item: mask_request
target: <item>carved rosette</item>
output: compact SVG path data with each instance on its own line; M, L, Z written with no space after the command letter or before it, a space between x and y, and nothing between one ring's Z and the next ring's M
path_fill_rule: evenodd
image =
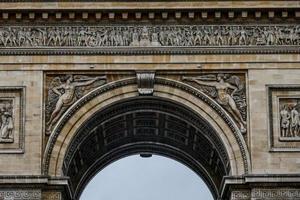
M240 190L236 191L232 191L231 193L231 197L230 200L251 200L251 191L249 190Z
M41 200L41 191L39 190L27 189L29 190L12 190L6 189L8 190L0 190L0 200Z

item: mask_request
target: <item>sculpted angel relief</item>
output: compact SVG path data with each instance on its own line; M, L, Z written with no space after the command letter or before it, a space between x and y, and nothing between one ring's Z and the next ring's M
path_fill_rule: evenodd
M217 103L226 109L234 118L238 123L240 127L240 131L243 133L246 133L246 128L247 124L246 120L247 116L246 112L247 106L246 101L245 84L241 80L239 76L226 74L211 74L207 75L202 75L194 77L183 77L182 80L184 81L193 82L204 92L215 99Z
M58 120L70 105L80 98L86 93L92 89L102 85L106 83L106 76L93 76L95 77L80 75L64 75L62 76L54 77L50 83L48 94L48 99L46 107L46 128L47 126L46 134L50 134L51 131Z

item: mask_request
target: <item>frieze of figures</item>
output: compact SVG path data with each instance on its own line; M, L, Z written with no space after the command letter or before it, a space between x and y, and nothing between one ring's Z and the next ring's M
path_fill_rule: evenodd
M66 47L134 47L184 46L189 47L205 46L210 47L243 46L247 47L256 46L295 46L300 45L300 25L250 25L246 26L232 25L208 25L204 26L198 25L164 25L142 26L123 26L30 26L4 26L0 27L0 48L9 47Z

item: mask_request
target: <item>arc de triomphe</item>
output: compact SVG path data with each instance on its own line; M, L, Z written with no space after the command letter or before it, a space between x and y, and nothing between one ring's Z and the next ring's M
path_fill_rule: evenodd
M207 184L216 200L295 200L300 199L300 18L300 1L193 1L169 1L165 0L145 1L117 1L101 0L89 1L71 0L53 1L1 0L0 6L0 200L41 200L77 199L88 182L96 173L115 160L133 154L149 153L163 155L185 164L197 173Z

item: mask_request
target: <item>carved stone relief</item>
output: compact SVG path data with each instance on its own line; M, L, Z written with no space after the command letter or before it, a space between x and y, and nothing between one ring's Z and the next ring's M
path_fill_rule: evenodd
M251 200L251 192L252 191L248 190L242 189L244 190L232 191L231 194L230 200Z
M47 192L43 192L42 195L42 200L62 200L62 196L61 192L54 192L51 191Z
M59 119L68 108L80 98L86 94L93 89L102 85L106 83L106 76L100 75L94 75L64 74L65 75L52 76L47 78L47 90L46 113L46 134L50 134L54 126Z
M296 140L300 140L300 113L299 115L300 109L300 98L280 98L279 100L280 114L280 140L290 140L288 139Z
M240 130L243 134L247 132L247 109L246 92L245 77L240 75L226 74L222 74L204 74L197 76L186 76L182 77L182 80L190 84L192 84L199 89L214 99L215 99L218 104L227 110L237 123L239 124Z
M140 95L151 95L153 93L154 89L154 83L155 73L153 72L138 72L136 73L138 86L138 91Z
M300 151L300 86L294 85L272 85L268 86L268 90L269 120L269 126L270 146L271 150L278 151Z
M166 25L158 25L136 26L132 25L112 26L37 26L4 26L0 27L0 49L5 48L7 53L8 47L13 49L30 48L35 48L50 51L49 47L53 48L68 47L104 48L113 47L215 47L224 47L225 51L229 47L242 47L252 51L254 47L260 47L260 53L263 46L274 46L267 51L271 51L276 46L287 46L296 47L300 45L300 26L296 25L273 25L251 25L246 26L236 25ZM113 52L111 48L107 51ZM281 51L288 49L281 49Z
M24 190L12 190L6 189L8 190L0 190L0 200L41 200L41 191L39 190L30 190L32 189Z
M300 198L300 189L285 188L267 189L258 189L254 188L256 189L252 189L251 196L251 200L299 200Z
M25 88L21 87L0 87L0 153L23 153L24 149L24 124L25 120L24 116L25 102L24 98L25 92Z
M0 143L12 143L14 140L14 136L13 132L14 126L13 105L13 99L0 99Z

